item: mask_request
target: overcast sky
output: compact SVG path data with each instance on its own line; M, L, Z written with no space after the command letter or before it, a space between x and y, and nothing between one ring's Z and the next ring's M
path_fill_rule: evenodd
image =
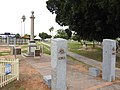
M0 33L9 32L13 33L17 33L21 34L21 19L24 14L26 16L25 25L25 32L26 34L30 34L30 21L31 11L34 11L35 19L35 27L34 25L35 29L35 35L38 35L38 33L43 32L45 32L49 34L50 32L49 33L49 28L53 26L55 29L56 30L60 28L63 28L59 26L55 21L55 15L52 14L47 10L46 5L46 1L48 0L1 0L0 5ZM22 24L22 35L24 30L23 31L24 24Z

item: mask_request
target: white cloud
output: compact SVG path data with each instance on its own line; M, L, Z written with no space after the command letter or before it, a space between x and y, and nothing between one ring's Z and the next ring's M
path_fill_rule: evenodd
M55 15L53 15L47 10L46 5L46 1L48 0L1 0L0 5L0 12L1 10L0 19L0 33L8 32L15 33L20 33L21 35L21 21L22 15L25 15L26 16L25 27L25 32L28 34L30 34L30 18L29 18L31 15L31 11L34 11L34 14L36 18L35 19L35 35L38 35L38 33L43 32L47 32L49 35L49 28L53 26L56 30L60 28L63 28L59 26L55 21ZM23 33L23 28L22 31Z

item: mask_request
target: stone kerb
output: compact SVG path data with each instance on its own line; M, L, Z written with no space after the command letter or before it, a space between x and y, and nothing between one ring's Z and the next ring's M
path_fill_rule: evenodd
M51 44L51 59L52 73L51 88L51 90L66 90L67 85L66 84L66 59L67 45L67 40L59 38L55 39L52 39Z

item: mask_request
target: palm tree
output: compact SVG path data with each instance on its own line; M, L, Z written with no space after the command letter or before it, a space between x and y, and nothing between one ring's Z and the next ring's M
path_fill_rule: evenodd
M23 20L24 24L24 36L25 34L25 22L26 18L24 14L21 19Z
M54 27L53 26L49 29L50 33L50 35L52 31L52 35L51 35L53 39L53 35Z

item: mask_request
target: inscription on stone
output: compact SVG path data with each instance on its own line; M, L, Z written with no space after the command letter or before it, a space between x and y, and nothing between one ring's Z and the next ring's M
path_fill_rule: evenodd
M65 50L64 49L60 49L58 53L59 53L58 61L59 60L64 60L65 58Z
M59 52L59 54L64 54L65 53L64 49L60 49Z
M58 60L62 60L66 58L64 57L58 57Z
M112 55L116 55L116 50L114 46L112 49Z
M104 39L103 42L103 56L102 71L102 78L103 80L108 81L110 82L115 80L115 70L116 56L116 41L114 40L108 39Z

